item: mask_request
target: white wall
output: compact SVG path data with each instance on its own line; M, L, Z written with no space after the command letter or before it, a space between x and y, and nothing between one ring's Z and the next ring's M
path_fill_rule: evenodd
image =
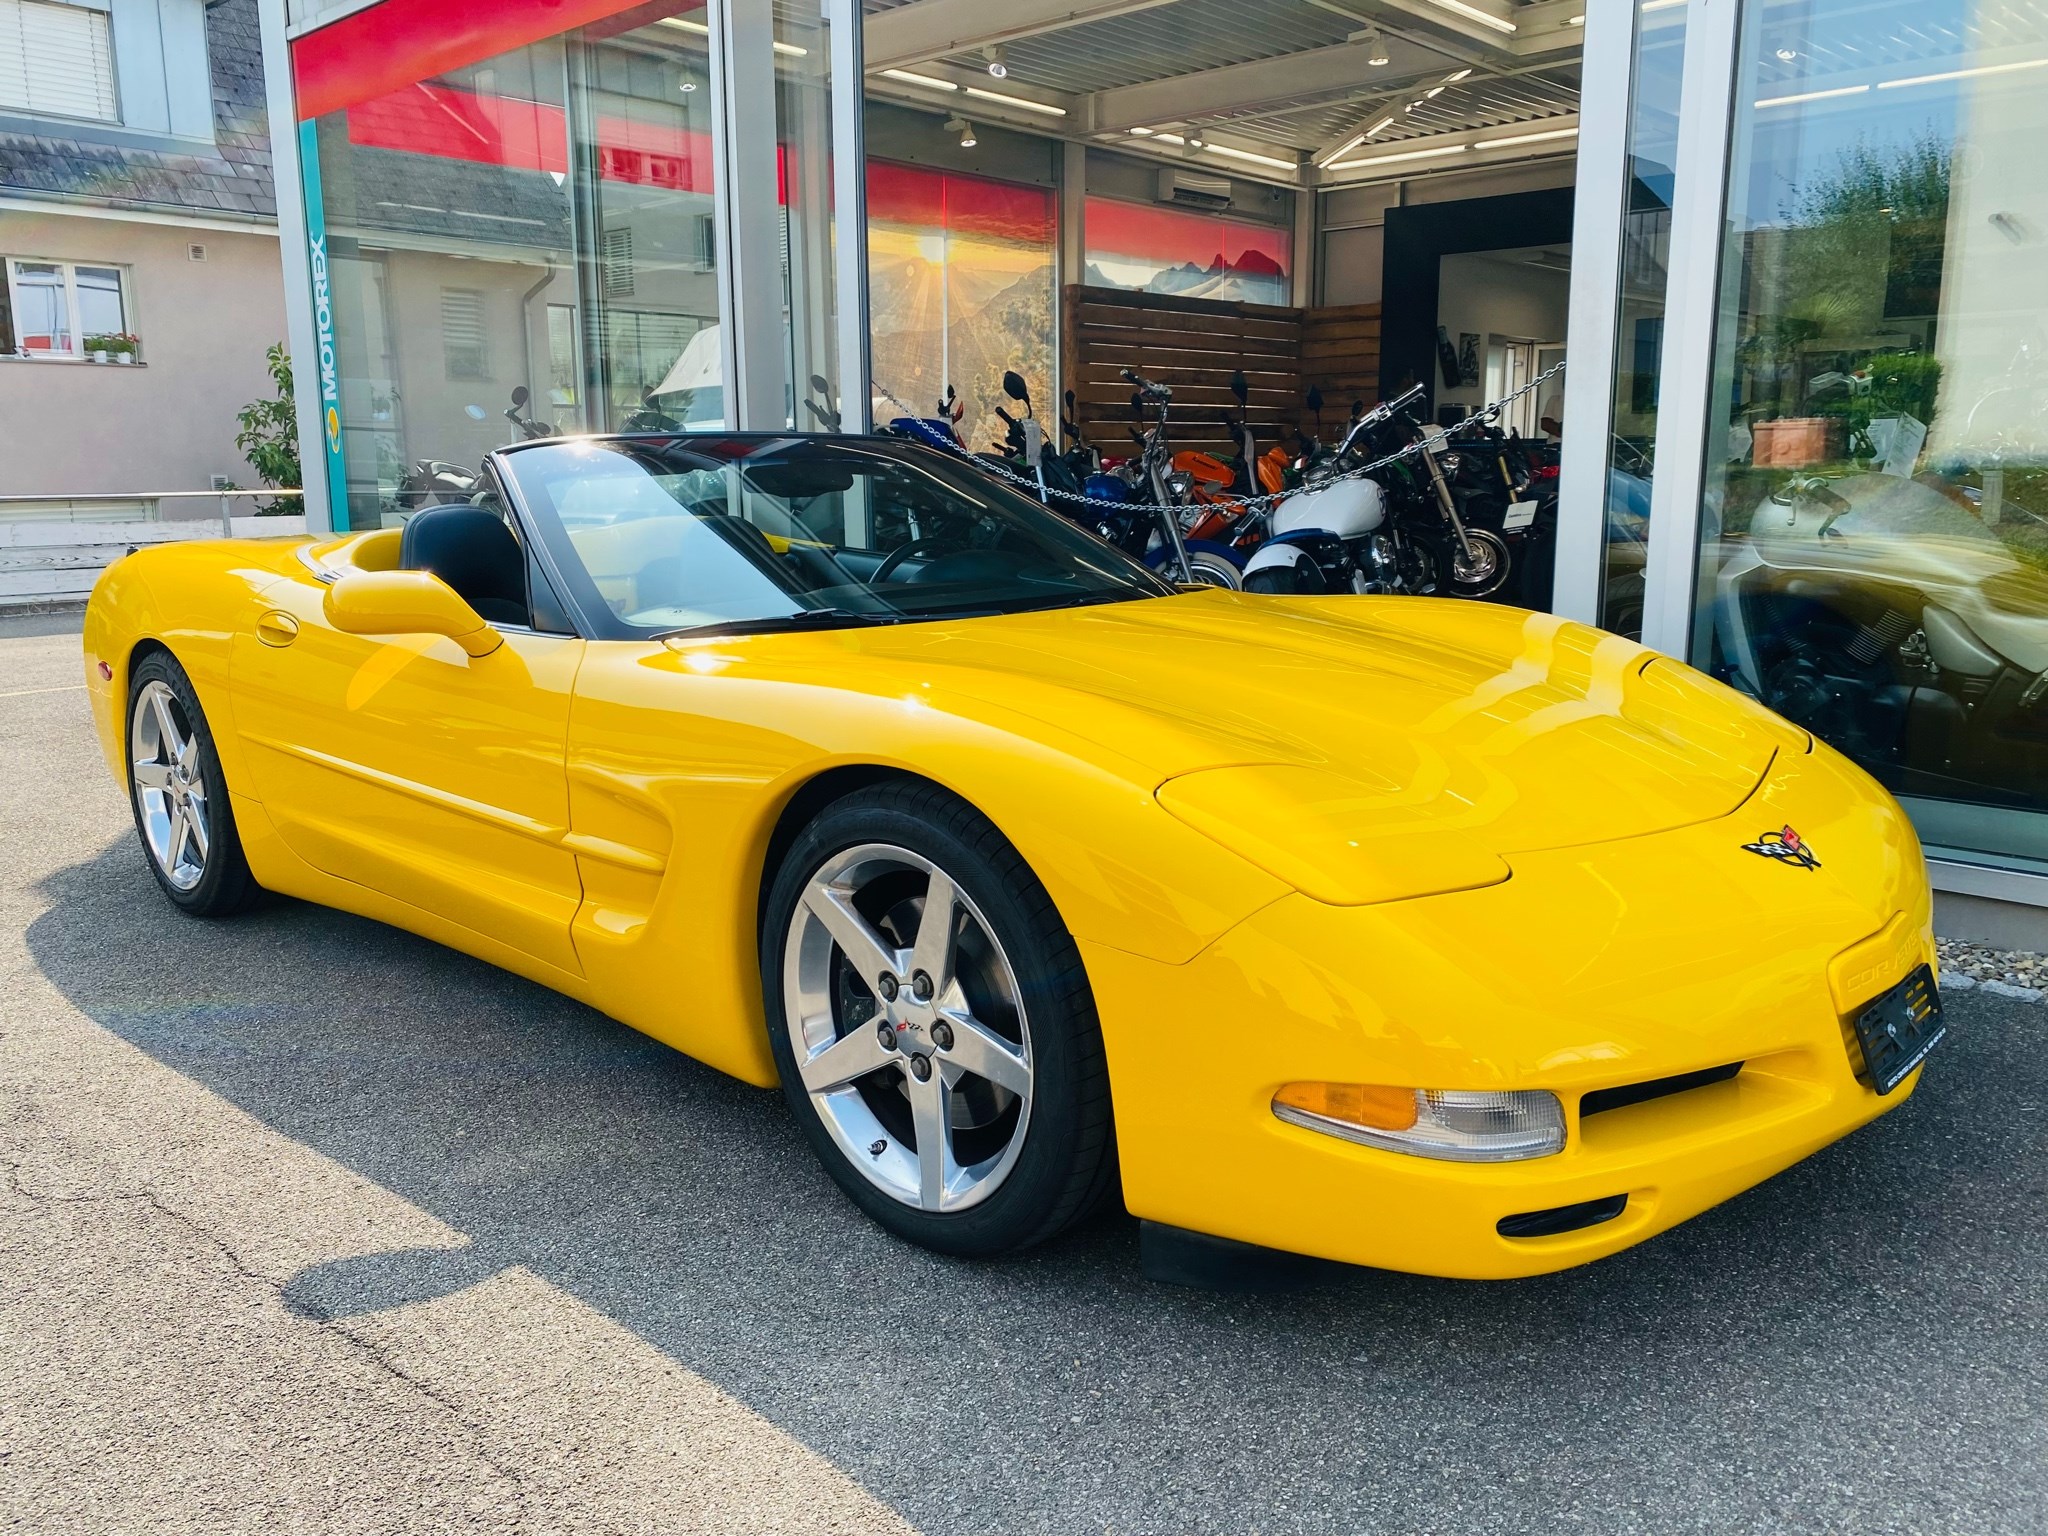
M250 488L261 483L234 444L239 408L273 392L265 367L264 349L285 337L280 256L275 235L204 230L73 215L10 211L0 214L0 255L121 265L129 268L129 328L142 339L144 366L125 366L0 358L0 495L122 494L207 488L216 473ZM207 261L189 260L189 244L204 244Z
M1456 347L1463 332L1480 335L1481 383L1455 389L1442 386L1439 370L1435 398L1441 404L1457 403L1475 407L1484 403L1485 342L1489 335L1560 344L1565 340L1569 273L1532 265L1520 258L1499 259L1487 254L1446 255L1441 261L1438 320Z

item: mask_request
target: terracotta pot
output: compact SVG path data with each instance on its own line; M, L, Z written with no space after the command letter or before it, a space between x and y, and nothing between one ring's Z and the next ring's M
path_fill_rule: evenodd
M1757 467L1802 468L1819 465L1840 457L1844 435L1842 420L1831 417L1806 417L1757 422L1752 429L1752 462Z

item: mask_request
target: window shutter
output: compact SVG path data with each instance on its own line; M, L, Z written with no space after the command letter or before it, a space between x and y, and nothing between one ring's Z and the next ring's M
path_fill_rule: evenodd
M604 232L602 239L602 283L604 297L629 297L635 294L634 244L632 227L624 227Z
M441 317L446 377L452 380L485 380L489 378L484 296L480 291L444 288L441 293Z
M0 0L0 108L108 121L118 118L107 13L49 0Z

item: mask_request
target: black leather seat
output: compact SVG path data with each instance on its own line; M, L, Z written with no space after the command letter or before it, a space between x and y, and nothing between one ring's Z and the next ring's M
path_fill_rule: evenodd
M523 552L511 531L496 513L473 505L447 504L424 509L405 522L400 549L400 565L405 569L430 571L463 597L487 622L523 625L530 623Z

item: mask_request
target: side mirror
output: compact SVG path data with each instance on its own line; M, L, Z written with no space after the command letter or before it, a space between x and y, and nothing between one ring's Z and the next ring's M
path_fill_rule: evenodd
M1069 413L1072 414L1076 406L1077 398L1075 389L1069 388L1064 391L1064 402Z
M1229 382L1230 390L1242 409L1248 401L1248 381L1243 371L1240 369L1234 372Z
M1003 374L1002 385L1005 394L1010 398L1024 404L1028 410L1031 404L1028 389L1025 381L1019 373L1013 370L1008 370Z
M809 377L809 383L812 390L829 398L831 391L829 383L822 375L814 373Z
M365 635L430 634L452 638L472 657L486 656L503 644L502 636L489 626L461 596L431 572L408 570L354 572L340 577L324 594L323 609L327 622L341 632Z
M523 409L530 399L530 393L525 385L514 386L510 397L512 405L516 408Z

